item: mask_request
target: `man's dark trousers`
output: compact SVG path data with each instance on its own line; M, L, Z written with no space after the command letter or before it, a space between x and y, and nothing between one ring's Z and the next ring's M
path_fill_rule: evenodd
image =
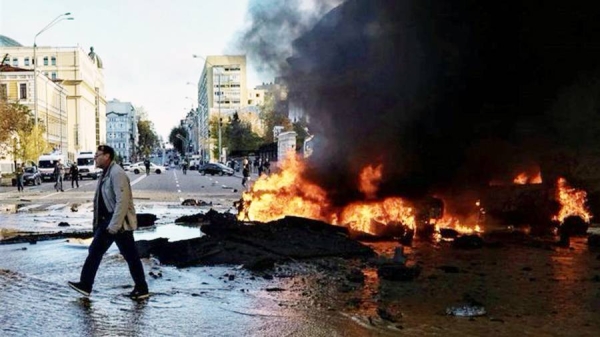
M133 235L133 231L122 231L114 235L107 232L107 227L110 221L110 217L107 219L100 219L99 225L94 234L94 238L90 246L88 256L82 268L80 282L89 287L92 288L96 274L103 256L112 244L115 241L118 248L128 264L130 272L136 287L143 289L147 289L143 267L136 247Z

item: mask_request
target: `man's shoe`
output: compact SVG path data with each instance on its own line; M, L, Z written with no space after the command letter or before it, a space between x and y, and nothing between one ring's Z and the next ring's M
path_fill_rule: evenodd
M147 289L143 289L135 288L134 289L130 294L129 297L134 300L139 300L144 299L149 297L149 293Z
M88 287L84 285L80 282L73 282L69 281L68 284L71 288L85 296L90 296L91 291L92 291L91 287Z

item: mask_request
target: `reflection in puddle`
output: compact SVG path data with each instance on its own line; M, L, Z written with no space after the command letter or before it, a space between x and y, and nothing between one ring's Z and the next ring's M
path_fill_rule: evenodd
M192 227L184 226L173 224L166 224L144 229L140 229L135 232L135 240L152 240L158 238L168 238L170 242L190 239L199 237L203 235L199 227Z

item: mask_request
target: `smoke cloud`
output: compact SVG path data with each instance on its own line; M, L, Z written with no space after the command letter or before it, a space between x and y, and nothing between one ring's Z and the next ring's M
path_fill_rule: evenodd
M259 53L267 66L286 75L291 101L302 107L310 119L310 127L318 140L311 158L311 178L327 189L336 202L343 203L361 197L356 181L361 169L370 164L383 164L384 172L379 194L416 197L439 192L449 193L484 188L492 180L510 181L520 171L541 167L546 177L567 173L568 168L557 159L557 154L574 150L591 154L599 147L600 128L591 126L589 118L598 118L600 102L597 98L600 49L600 20L595 20L599 5L581 5L565 1L528 2L402 0L349 0L318 19L302 20L293 9L297 2L283 2L277 7L254 7L253 26L245 36L247 46ZM313 26L293 42L292 57L285 59L289 46L285 38L300 32L314 22Z
M248 27L241 33L237 42L237 48L246 52L259 71L273 73L279 76L286 74L289 68L286 59L292 55L291 42L300 36L313 26L316 21L321 18L323 14L340 4L343 0L316 0L312 1L300 0L252 0L249 4L248 21Z

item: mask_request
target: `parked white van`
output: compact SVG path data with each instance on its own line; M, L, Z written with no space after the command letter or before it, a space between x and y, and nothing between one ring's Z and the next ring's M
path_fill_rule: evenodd
M95 152L91 151L82 151L77 155L76 160L79 170L79 178L81 179L86 178L90 178L96 180L100 176L102 172L102 168L97 168L95 164L95 157L94 159Z
M53 174L56 162L60 159L66 170L66 156L60 153L51 153L49 154L45 154L41 155L38 159L38 168L42 176L42 180L46 181L47 180L54 181L55 178Z

